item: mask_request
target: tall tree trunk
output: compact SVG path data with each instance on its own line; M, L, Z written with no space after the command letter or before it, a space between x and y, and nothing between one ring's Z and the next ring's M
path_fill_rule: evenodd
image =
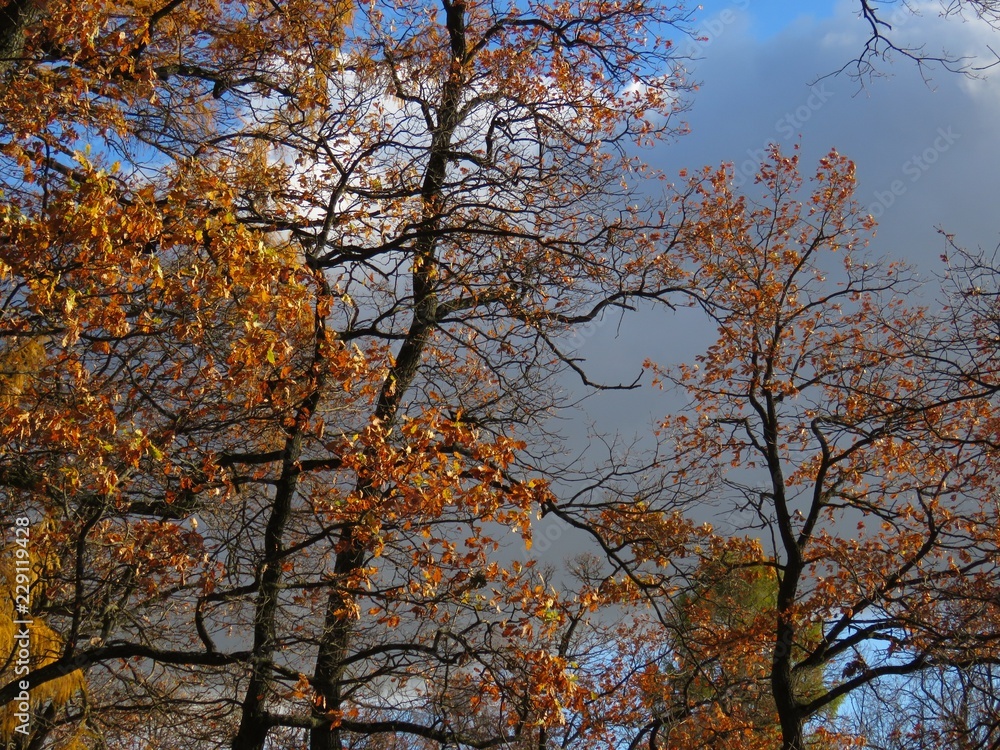
M403 398L415 379L428 341L437 323L436 264L437 234L441 224L441 196L446 176L450 148L458 122L463 84L463 65L467 54L465 31L465 4L460 0L443 0L452 54L452 64L443 91L436 127L433 133L421 193L425 229L413 247L414 261L412 275L413 315L408 332L381 390L374 414L385 428L396 421ZM348 612L351 608L350 593L335 589L329 595L325 621L314 672L313 685L320 699L316 717L321 724L310 733L310 750L342 750L343 744L339 729L331 726L327 716L340 710L342 702L340 686L343 677L345 656L349 653L352 627ZM366 553L357 543L354 527L347 526L341 534L334 569L337 585L343 583L363 565ZM363 495L374 490L361 478L357 490Z
M279 594L283 575L281 561L284 550L284 533L292 514L294 498L301 470L298 463L302 452L303 433L319 404L325 379L324 362L327 344L325 322L317 310L310 393L299 407L295 422L286 436L281 457L281 469L264 534L263 562L258 573L258 589L254 619L253 654L251 673L242 704L239 730L233 742L233 750L263 750L269 726L266 707L273 678L273 668L278 636L276 621ZM323 284L324 293L329 292Z
M0 8L0 77L5 74L16 66L23 56L27 29L42 18L43 13L42 0L10 0Z

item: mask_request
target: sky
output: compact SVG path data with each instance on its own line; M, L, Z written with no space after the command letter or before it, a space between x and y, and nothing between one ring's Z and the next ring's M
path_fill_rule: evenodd
M832 146L858 163L859 199L880 222L875 245L879 251L909 260L928 273L936 273L942 242L934 230L940 224L968 246L994 247L1000 239L1000 217L995 215L995 198L1000 195L1000 140L995 129L1000 108L1000 71L974 79L933 68L923 78L916 64L902 59L880 66L887 75L860 83L846 75L831 75L861 51L868 29L857 16L857 0L798 2L771 0L717 0L705 2L696 25L708 39L698 45L700 59L693 64L693 76L701 83L687 118L691 133L649 154L651 163L669 173L729 160L745 173L765 145L773 142L785 149L801 143L804 172ZM957 55L979 52L988 55L987 44L1000 48L1000 35L981 23L941 18L933 2L920 18L901 16L894 25L899 38L926 41L928 54L944 48Z
M833 14L836 4L831 0L804 0L797 2L786 0L706 0L698 5L702 10L695 10L695 25L699 30L701 36L707 36L710 40L721 35L712 21L728 9L738 15L745 31L755 39L765 39L800 19L815 19L826 18Z
M934 278L944 270L940 257L946 248L938 227L952 234L965 247L991 252L1000 242L1000 69L973 79L933 67L922 72L912 61L902 59L881 63L882 76L862 82L836 72L864 49L867 28L857 15L857 0L705 0L694 24L706 42L679 41L682 50L697 52L690 69L700 85L685 116L691 132L644 154L649 163L672 177L680 170L732 161L739 174L751 175L764 148L772 142L787 150L800 143L802 172L809 175L819 158L833 148L857 162L858 199L880 223L869 248L873 254L908 261L927 282L926 299L934 304ZM618 319L610 317L583 333L576 353L586 358L590 377L609 383L633 381L647 356L661 363L688 361L714 339L716 332L692 311L658 311ZM582 425L589 420L600 433L650 436L652 423L678 407L677 396L644 388L634 391L601 393L584 402L585 416L569 425L571 444L596 444L585 436ZM919 18L905 15L891 17L899 41L926 42L926 52L989 55L988 44L1000 51L1000 34L977 21L940 17L940 5L930 1ZM550 546L556 549L561 531L543 524L537 532L555 537Z

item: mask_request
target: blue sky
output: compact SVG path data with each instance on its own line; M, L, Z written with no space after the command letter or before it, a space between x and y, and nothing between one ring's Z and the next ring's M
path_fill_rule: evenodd
M755 39L766 40L798 19L815 18L826 18L833 14L836 3L831 0L805 0L799 3L792 0L705 0L699 4L702 10L696 12L696 18L701 20L694 25L707 32L713 18L728 10L743 16L748 24L747 30Z

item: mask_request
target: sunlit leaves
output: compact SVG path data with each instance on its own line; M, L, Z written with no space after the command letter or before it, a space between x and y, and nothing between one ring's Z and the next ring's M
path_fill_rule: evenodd
M62 717L89 732L80 742L195 746L225 741L248 749L311 731L314 747L333 743L334 731L379 737L391 721L401 742L444 742L460 729L473 745L526 741L583 714L590 694L604 679L583 671L560 644L560 632L601 604L598 587L562 596L502 547L530 548L534 516L555 503L549 481L525 461L526 442L559 403L552 377L574 361L559 340L572 328L634 298L663 299L680 279L676 267L652 250L661 230L630 198L638 167L625 148L668 134L684 86L658 36L684 13L639 2L587 2L498 6L487 3L191 2L50 3L23 28L24 52L4 70L0 214L3 358L0 483L6 508L54 523L43 544L56 561L45 581L47 622L64 636L62 657L104 676L88 689L88 714ZM684 521L666 515L646 525L662 538L695 534ZM602 520L624 539L644 521L617 508ZM106 670L105 642L117 647L126 667ZM642 553L658 561L667 553L652 543ZM151 726L145 735L131 725L138 715ZM585 731L604 732L594 713Z

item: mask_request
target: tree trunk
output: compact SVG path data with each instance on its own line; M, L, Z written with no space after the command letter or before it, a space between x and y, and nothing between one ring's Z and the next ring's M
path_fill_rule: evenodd
M0 77L5 74L16 66L23 56L27 29L41 18L43 14L42 3L38 0L11 0L0 8Z
M437 123L432 136L421 193L426 230L415 242L412 278L413 300L413 318L394 365L384 383L374 414L385 428L395 423L404 396L417 375L425 348L437 323L436 265L437 233L441 223L441 196L446 176L450 148L459 119L463 81L462 67L467 54L465 32L465 3L443 0L452 54L452 62L447 81L443 88ZM340 710L342 701L340 686L344 671L343 662L349 651L352 626L347 614L350 594L335 589L329 595L324 630L318 651L313 683L320 701L317 713L323 724L310 732L310 750L343 750L339 728L331 728L327 716ZM353 528L347 527L341 535L334 571L338 584L348 578L363 565L365 553L356 543ZM371 491L362 478L357 489L363 494Z

